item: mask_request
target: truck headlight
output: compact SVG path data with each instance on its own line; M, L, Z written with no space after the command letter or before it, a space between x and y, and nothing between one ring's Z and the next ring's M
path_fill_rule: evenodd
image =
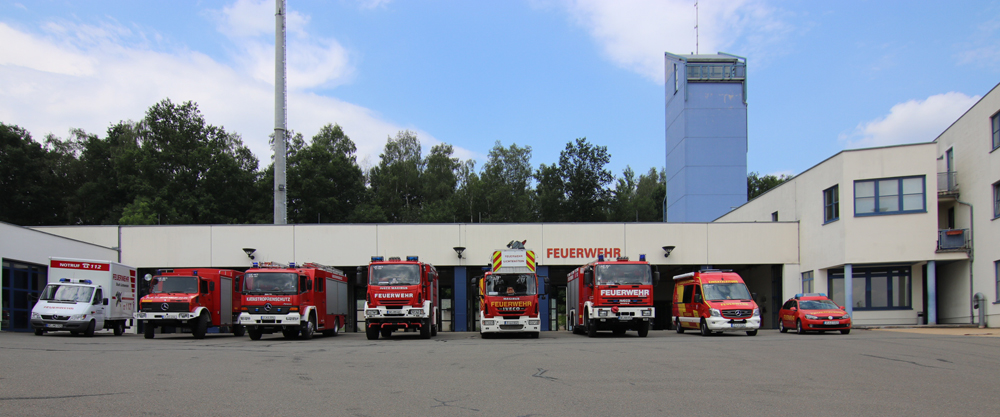
M31 319L41 320L41 315L40 313L32 312L31 315Z
M598 312L598 316L600 317L604 317L608 316L608 311L606 310L599 310Z
M75 315L71 315L69 320L74 321L76 321L85 320L87 316L86 314L79 314Z
M367 310L366 309L365 314L368 317L372 317L377 316L381 313L377 310Z
M189 313L179 313L178 316L179 319L188 319L192 318L192 315Z
M409 314L413 316L420 317L424 316L424 314L423 310L419 310L413 309L414 310L409 310Z
M494 325L495 321L493 320L484 320L484 322L483 322L485 326L490 326Z
M759 317L760 315L760 310L759 308L755 308L753 311L753 317Z
M713 317L721 317L721 313L719 309L711 308L710 311L710 315Z
M528 325L538 325L540 324L540 320L528 320Z
M141 319L147 318L146 317L146 313L141 312L137 312L139 313L136 313L136 318Z
M652 315L652 311L650 310L642 310L642 316L650 316Z

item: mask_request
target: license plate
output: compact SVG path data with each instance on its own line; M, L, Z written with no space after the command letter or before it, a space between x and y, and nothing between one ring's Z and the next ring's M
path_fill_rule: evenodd
M732 328L746 328L746 324L744 323L732 323Z
M824 321L823 324L826 325L837 325L841 323L838 321Z
M63 324L46 324L46 327L53 328L62 328L63 326Z
M276 316L263 316L262 315L261 320L276 320Z
M520 324L519 322L515 321L506 321L505 320L504 325L516 325Z

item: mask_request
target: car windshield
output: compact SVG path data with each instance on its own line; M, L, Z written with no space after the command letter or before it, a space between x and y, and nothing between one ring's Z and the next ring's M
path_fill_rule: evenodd
M297 294L298 290L297 283L298 281L296 273L286 272L250 272L245 274L244 279L244 292L255 294Z
M751 295L745 284L736 282L736 283L702 284L705 300L751 300Z
M532 274L492 274L486 277L485 284L488 295L500 295L513 296L534 295L537 293L535 276Z
M650 266L645 264L600 264L596 266L596 280L598 285L651 285L652 282L651 277Z
M417 264L398 264L396 265L372 265L369 284L378 286L395 285L416 285L420 283L419 268Z
M818 310L837 309L841 308L831 300L801 300L800 305L802 310Z
M62 302L90 302L94 291L94 287L67 285L50 284L45 287L40 295L39 300L55 301Z
M150 293L182 293L193 294L198 293L198 278L193 276L154 276L150 282Z

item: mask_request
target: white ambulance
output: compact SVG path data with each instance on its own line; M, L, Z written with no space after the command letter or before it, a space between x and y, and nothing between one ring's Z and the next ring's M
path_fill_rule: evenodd
M93 335L95 330L112 329L116 336L123 334L136 309L136 269L116 262L62 258L50 258L48 273L48 281L32 311L30 321L36 335L41 335L49 331L69 331L73 334L83 334L88 337Z

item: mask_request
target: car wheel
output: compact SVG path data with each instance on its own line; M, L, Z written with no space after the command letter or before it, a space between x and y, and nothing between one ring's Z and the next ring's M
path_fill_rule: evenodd
M678 317L678 319L675 323L675 331L679 334L683 334L685 330L682 325Z
M124 334L125 326L124 322L119 322L114 325L113 330L113 334L116 336L120 336Z
M758 332L758 330L754 329L756 330L749 330L745 333L749 336L756 336Z
M95 321L92 320L84 332L84 336L87 337L91 337L94 335L95 329L95 325L96 327Z
M155 326L150 323L151 322L146 322L144 325L144 338L147 339L153 339L155 336Z
M797 334L804 334L805 332L802 327L801 320L796 320L796 328Z
M366 328L366 336L368 340L377 340L379 337L379 327L369 326L367 327Z
M779 322L779 332L783 333L787 333L788 332L788 328L785 327L783 321L784 320L780 321Z
M842 332L840 333L845 335L850 333L851 329L844 329L839 332Z
M700 331L702 336L708 336L712 333L707 326L707 324L703 318L700 323Z
M43 335L44 331L42 328L35 328L34 330L34 334L37 336L39 336Z

